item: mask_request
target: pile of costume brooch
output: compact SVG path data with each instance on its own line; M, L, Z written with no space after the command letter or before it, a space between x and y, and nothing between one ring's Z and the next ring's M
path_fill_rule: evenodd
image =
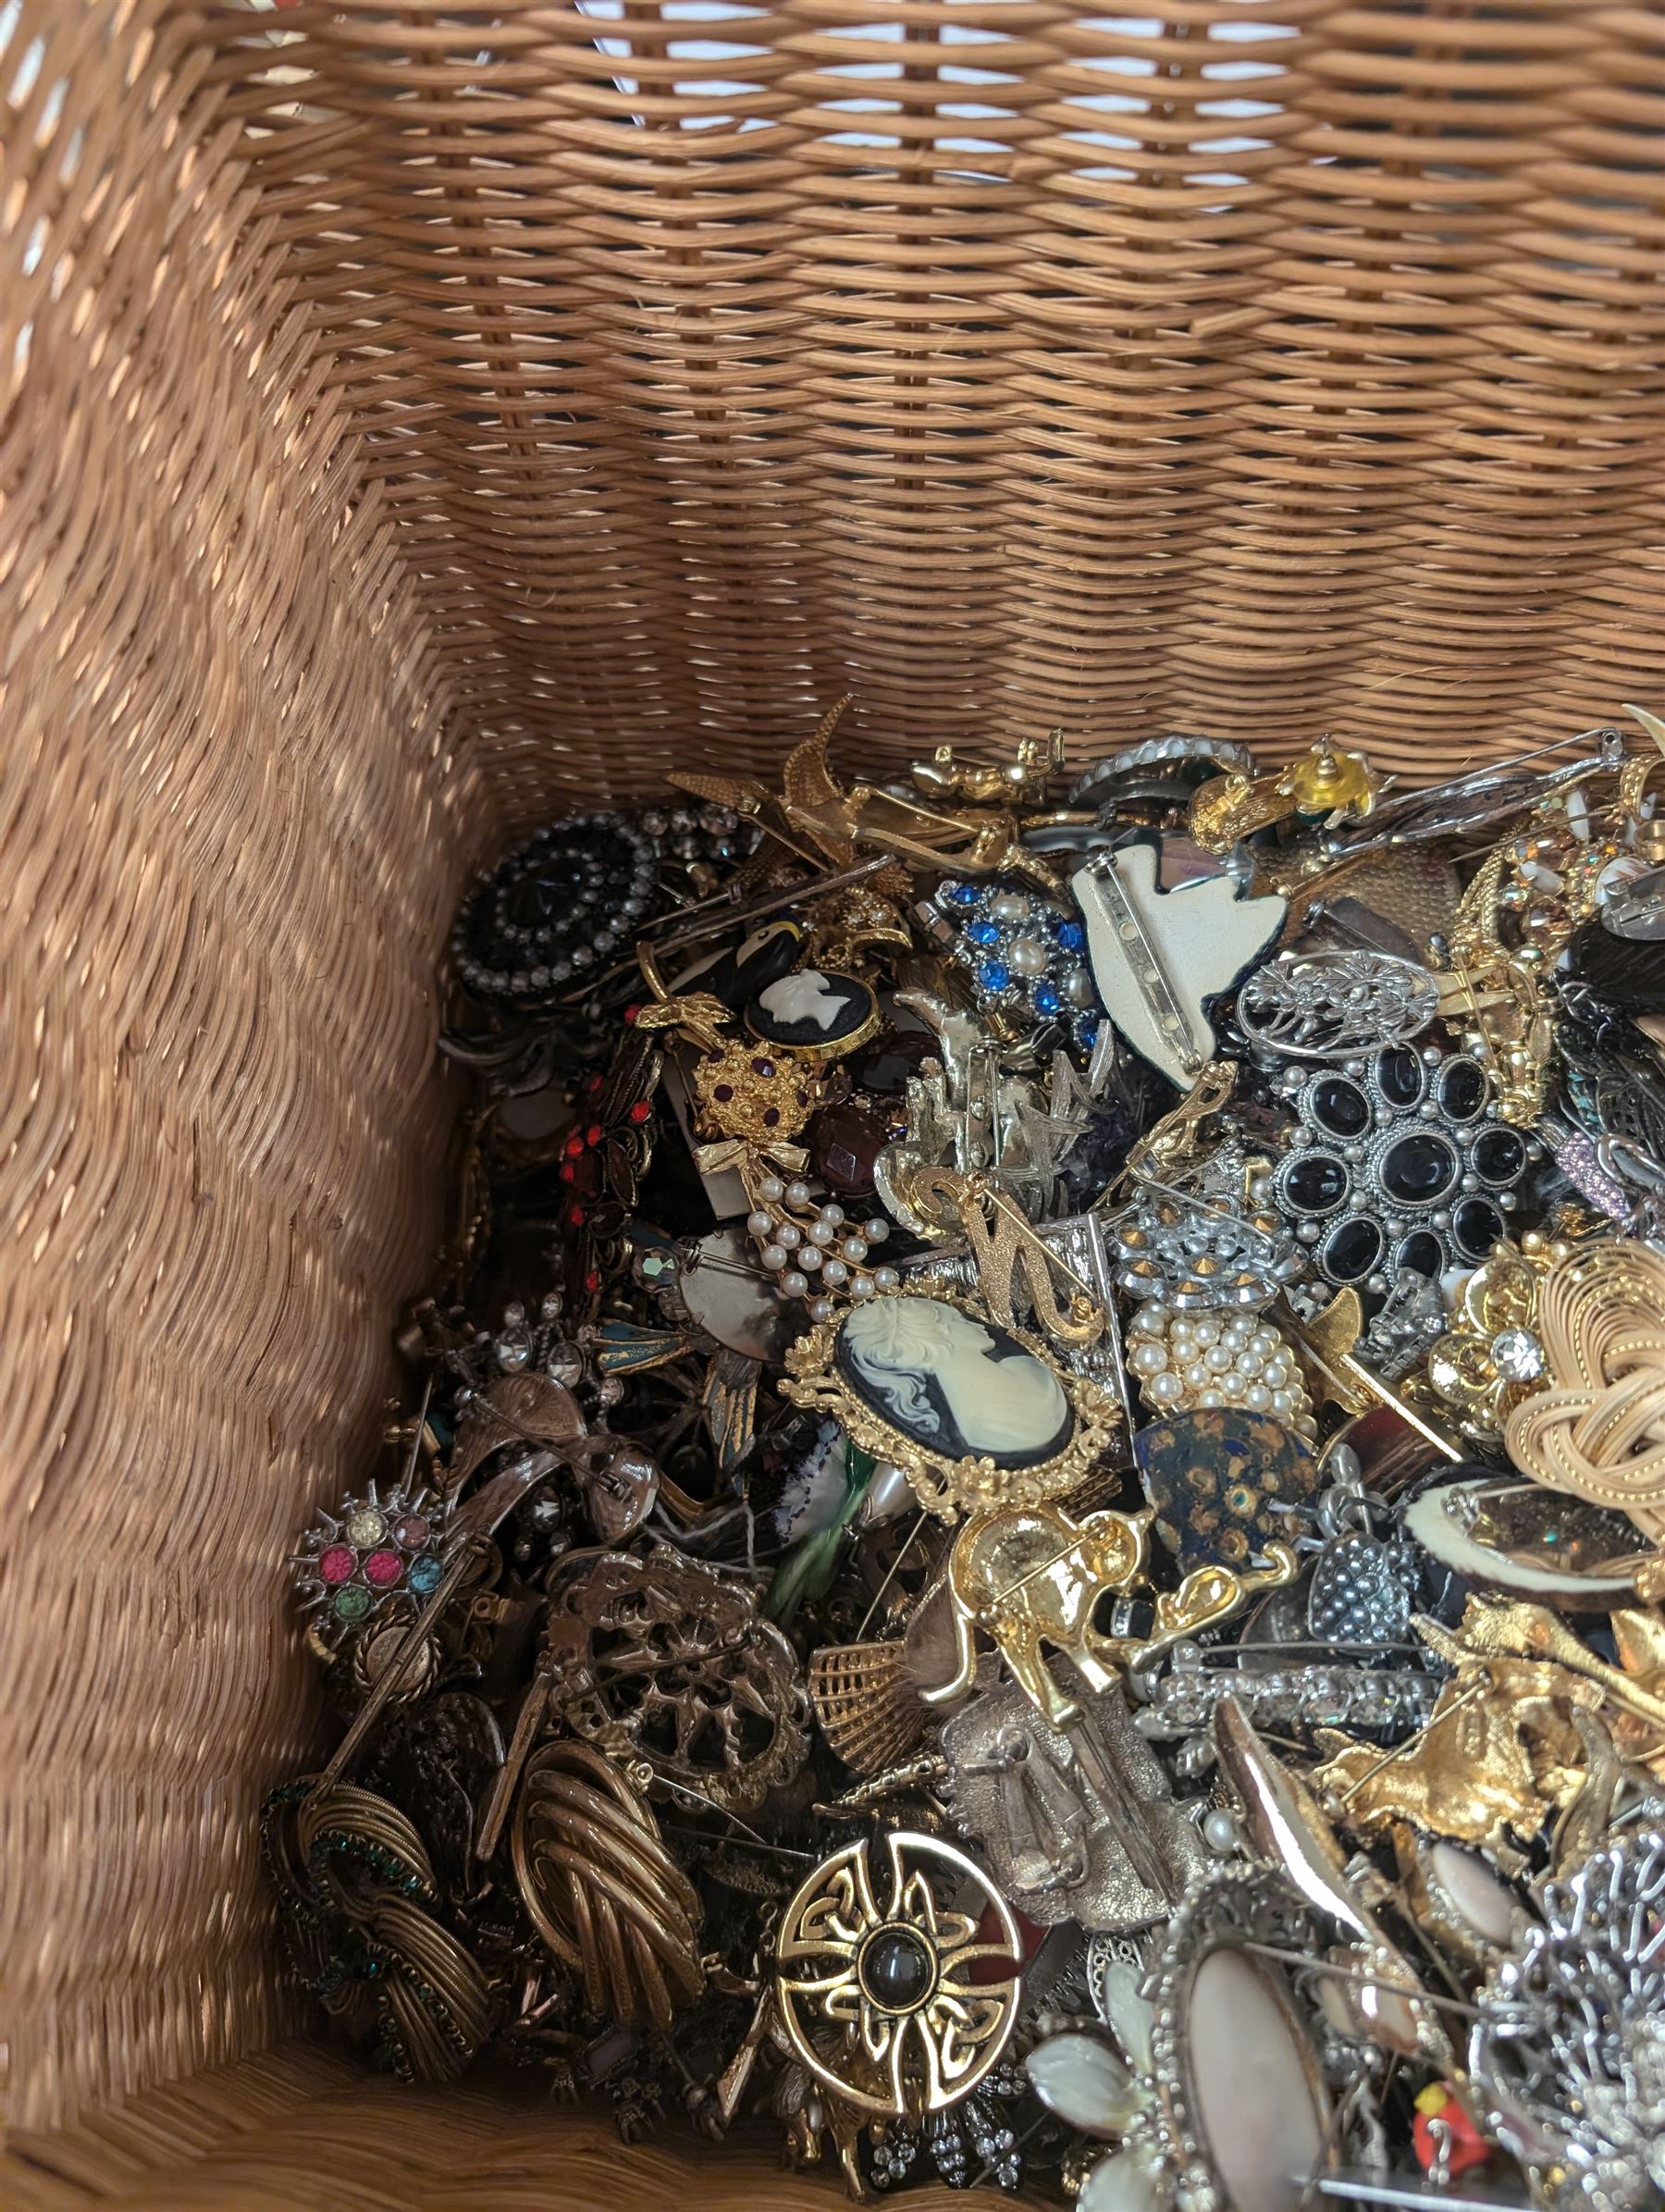
M793 2163L827 2162L858 2196L934 2181L1076 2198L1086 2212L1306 2212L1319 2198L1644 2212L1665 2192L1665 723L1632 721L1432 789L1405 790L1328 742L1275 771L1202 737L1145 742L1069 778L1055 739L990 765L947 751L869 785L832 758L833 716L769 782L690 774L662 806L561 822L478 880L450 938L451 1057L470 1076L438 1283L397 1331L411 1374L379 1466L356 1471L294 1548L292 1595L337 1720L333 1751L268 1799L262 1830L290 1964L339 2026L407 2080L451 2078L488 2053L564 2094L610 2100L623 2132L777 2123Z

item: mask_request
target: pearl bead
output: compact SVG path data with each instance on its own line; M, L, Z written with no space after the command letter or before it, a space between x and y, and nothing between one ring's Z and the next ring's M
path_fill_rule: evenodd
M795 1206L804 1206L809 1202L811 1194L809 1187L806 1181L799 1180L788 1184L785 1194L788 1203Z
M796 1250L803 1240L802 1231L794 1224L787 1222L782 1224L776 1231L774 1241L790 1251Z
M824 1280L832 1287L840 1287L847 1281L850 1269L840 1260L832 1258L826 1261L823 1270Z
M780 1269L786 1264L787 1254L785 1248L780 1242L771 1242L763 1247L760 1256L762 1267L771 1271Z
M1199 1393L1197 1403L1202 1409L1217 1409L1223 1404L1223 1394L1218 1389L1207 1388Z
M820 1220L834 1228L843 1223L845 1217L845 1209L835 1203L827 1203L822 1205L820 1212Z
M820 1247L812 1242L805 1242L796 1253L797 1266L808 1271L817 1271L820 1269L824 1256Z
M1227 1347L1221 1343L1215 1343L1208 1348L1204 1355L1204 1363L1213 1374L1222 1375L1233 1366L1233 1354Z
M862 1232L870 1246L885 1242L890 1232L890 1223L882 1217L876 1217L864 1223Z
M824 1296L819 1296L810 1302L807 1309L809 1318L816 1323L825 1322L831 1318L834 1310L832 1302Z
M1194 1339L1202 1346L1212 1346L1218 1341L1221 1332L1221 1325L1217 1317L1210 1315L1202 1315L1192 1323Z
M1010 923L1018 922L1028 918L1030 904L1024 895L1007 892L997 895L990 903L989 912L995 921Z
M1248 1382L1255 1379L1262 1374L1264 1362L1252 1351L1245 1351L1239 1353L1236 1360L1237 1370Z
M853 1265L857 1265L867 1258L869 1248L865 1240L859 1237L853 1236L845 1239L840 1247L843 1257Z
M1187 1387L1193 1390L1200 1390L1210 1385L1211 1376L1209 1368L1200 1361L1185 1366L1182 1377Z
M1241 1836L1236 1816L1226 1808L1215 1808L1205 1815L1202 1823L1202 1838L1209 1850L1223 1859L1237 1852Z
M772 1235L775 1227L774 1218L769 1212L759 1209L748 1215L746 1225L749 1231L755 1238L767 1239Z
M1148 1394L1153 1403L1165 1405L1176 1405L1184 1395L1185 1386L1179 1376L1170 1371L1155 1376L1150 1382Z
M875 1285L872 1276L865 1273L857 1273L851 1279L849 1286L850 1295L857 1300L863 1300L873 1296Z
M818 1246L825 1246L833 1242L836 1235L835 1226L823 1220L819 1219L809 1226L808 1235Z
M785 1196L785 1185L780 1178L772 1176L763 1178L758 1187L759 1198L767 1204L772 1205L780 1202Z
M1093 995L1092 982L1085 969L1072 970L1061 985L1062 995L1067 1003L1076 1007L1084 1007L1092 1003Z
M1275 1331L1264 1328L1255 1330L1251 1339L1251 1349L1264 1359L1273 1356L1281 1347L1281 1341Z
M1294 1413L1294 1401L1289 1390L1276 1390L1271 1394L1271 1410L1274 1415L1281 1419L1287 1419Z
M1030 978L1042 974L1047 965L1046 948L1036 939L1019 936L1011 943L1006 953L1007 963L1014 973Z
M1168 1363L1167 1350L1160 1341L1146 1339L1138 1341L1129 1348L1127 1364L1140 1376L1153 1376L1166 1370Z
M1160 1336L1165 1332L1169 1321L1169 1311L1161 1302L1152 1301L1137 1310L1129 1322L1128 1334Z
M873 1270L873 1279L876 1288L881 1291L888 1292L895 1291L900 1285L900 1273L894 1267L883 1266Z
M1242 1378L1234 1370L1221 1376L1219 1386L1222 1395L1227 1400L1235 1403L1242 1398L1247 1387Z
M796 1298L804 1296L809 1288L808 1278L802 1273L795 1269L783 1275L780 1279L782 1291L786 1296Z
M1190 1346L1194 1341L1194 1333L1191 1324L1181 1316L1173 1321L1167 1332L1170 1342L1177 1350Z
M1243 1402L1246 1408L1258 1413L1266 1413L1271 1407L1271 1392L1260 1382L1250 1382L1244 1390Z

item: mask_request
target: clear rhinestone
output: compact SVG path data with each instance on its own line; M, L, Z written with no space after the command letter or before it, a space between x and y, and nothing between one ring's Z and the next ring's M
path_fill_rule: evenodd
M1501 1332L1493 1339L1490 1349L1493 1363L1499 1376L1508 1381L1521 1383L1536 1380L1545 1370L1545 1355L1540 1341L1534 1333L1523 1328L1513 1328Z

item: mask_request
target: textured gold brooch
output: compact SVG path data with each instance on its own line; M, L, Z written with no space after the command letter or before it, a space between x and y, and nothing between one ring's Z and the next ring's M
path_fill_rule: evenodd
M1518 1467L1539 1481L1603 1507L1625 1513L1656 1546L1665 1540L1665 1257L1646 1244L1604 1239L1559 1262L1545 1280L1540 1309L1547 1387L1509 1415L1506 1429L1507 1449Z
M798 2062L842 2097L867 2113L902 2117L943 2110L969 2094L995 2065L1016 2022L1021 1984L1022 1945L1012 1909L986 1875L965 1853L927 1835L895 1830L882 1837L882 1855L864 1838L823 1860L796 1893L783 1913L775 1950L775 1991L782 2028Z
M1528 1230L1517 1244L1503 1241L1469 1278L1446 1334L1431 1348L1426 1375L1435 1395L1454 1411L1462 1433L1483 1440L1499 1438L1509 1415L1546 1381L1546 1355L1537 1327L1540 1289L1552 1266L1570 1255L1572 1246Z

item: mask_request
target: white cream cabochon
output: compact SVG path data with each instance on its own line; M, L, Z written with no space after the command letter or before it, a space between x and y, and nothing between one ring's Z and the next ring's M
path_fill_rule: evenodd
M1113 1024L1135 1050L1183 1089L1190 1086L1185 1058L1161 1030L1140 986L1136 966L1143 958L1138 944L1125 942L1101 894L1101 875L1110 870L1153 945L1184 1017L1190 1048L1203 1060L1213 1056L1215 1040L1202 1001L1234 985L1282 928L1288 903L1276 895L1242 900L1232 878L1219 873L1164 894L1156 885L1157 850L1144 842L1095 860L1077 873L1069 885L1083 915L1094 982Z

